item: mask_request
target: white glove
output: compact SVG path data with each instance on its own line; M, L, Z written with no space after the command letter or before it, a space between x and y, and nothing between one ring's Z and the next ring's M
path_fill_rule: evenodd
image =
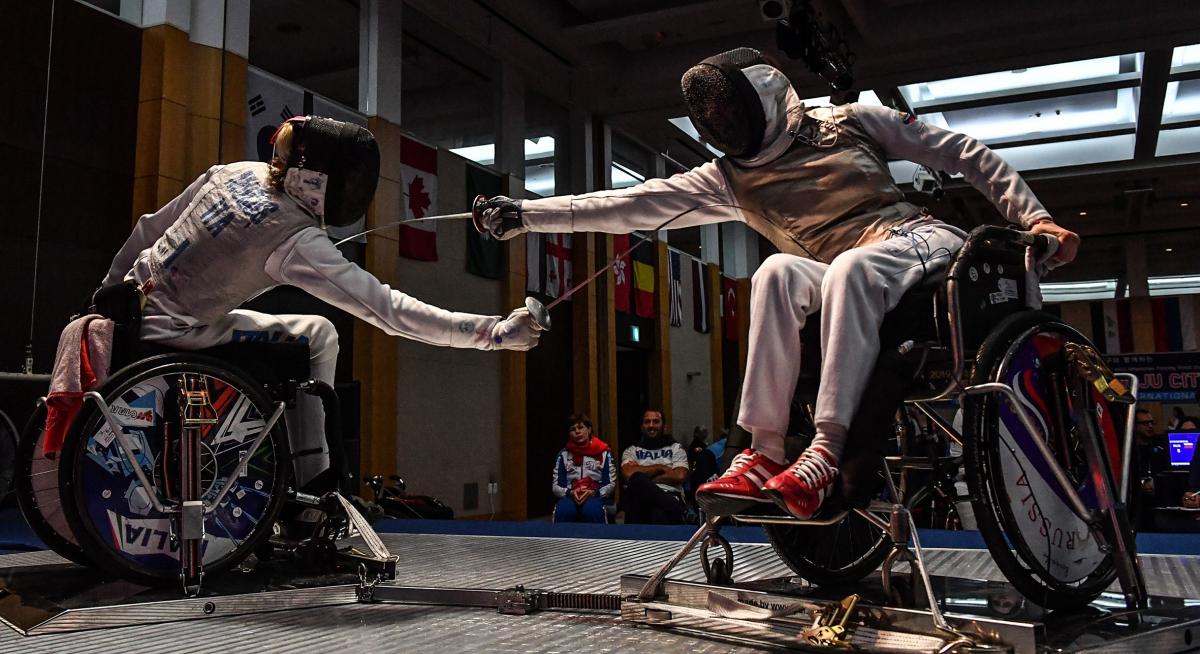
M542 330L534 321L525 306L512 311L507 318L498 322L493 328L491 334L492 349L502 350L527 351L536 346Z

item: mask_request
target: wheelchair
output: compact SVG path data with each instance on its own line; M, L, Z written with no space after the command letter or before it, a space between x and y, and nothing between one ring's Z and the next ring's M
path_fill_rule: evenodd
M808 521L771 513L707 519L685 550L699 543L702 565L711 584L732 581L732 549L719 533L721 523L761 525L778 556L800 577L821 587L855 583L882 566L884 592L897 597L891 578L892 564L904 558L927 583L910 507L927 488L896 483L907 472L918 470L936 480L947 467L965 467L973 516L993 558L1010 583L1029 600L1049 609L1077 608L1092 602L1118 578L1129 607L1145 606L1146 590L1136 559L1133 527L1126 512L1137 378L1111 373L1086 337L1050 313L1027 308L1025 248L1045 253L1050 238L991 225L974 229L945 272L909 291L882 324L880 356L850 430L837 486L819 514ZM819 383L819 319L811 316L802 332L803 364L793 401L787 443L792 458L812 439L812 408ZM898 409L925 415L939 433L933 442L919 442L897 417ZM961 430L933 409L933 403L956 398L964 413ZM677 556L644 587L641 599L651 598ZM749 442L748 433L734 428L726 456L741 450L736 441ZM949 456L949 442L961 445L962 456ZM932 596L925 597L940 616Z
M327 384L309 378L309 346L296 342L227 344L202 350L180 351L140 340L141 294L133 285L122 284L97 291L92 310L114 321L111 376L90 393L69 426L62 447L54 458L44 457L46 406L42 398L19 439L14 485L20 509L36 535L60 556L149 587L182 583L186 595L198 594L204 576L228 570L254 553L261 559L286 553L324 571L347 567L369 569L381 578L395 578L395 561L346 497L350 482L339 432L339 407L336 392ZM321 452L291 452L283 413L301 393L318 396L324 404L331 469L299 490L293 487L292 458ZM371 555L336 548L336 540L358 531L372 549ZM292 522L286 531L279 527L281 517L303 515L312 519Z

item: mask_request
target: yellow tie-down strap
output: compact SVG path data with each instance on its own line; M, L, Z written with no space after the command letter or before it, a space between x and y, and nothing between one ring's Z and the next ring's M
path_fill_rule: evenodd
M1076 343L1066 343L1065 349L1069 363L1108 401L1126 404L1133 404L1136 400L1125 385L1115 375L1095 350L1087 345Z

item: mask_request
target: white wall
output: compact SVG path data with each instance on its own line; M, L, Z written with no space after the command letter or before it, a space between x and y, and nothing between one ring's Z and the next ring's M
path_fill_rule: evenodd
M669 427L677 439L685 445L690 442L693 428L698 425L707 428L711 438L714 428L712 424L712 402L711 398L712 376L709 342L710 334L700 333L693 328L693 285L692 276L693 258L683 253L681 265L683 312L683 326L669 328L671 353L672 423ZM700 374L688 377L688 372Z
M398 338L397 470L413 492L435 496L453 507L457 515L489 515L488 479L500 480L501 443L500 360L498 353L436 347ZM448 222L438 225L438 262L399 260L399 289L421 300L447 309L495 315L507 313L510 308L500 307L501 283L466 273L464 223ZM464 159L439 149L437 214L466 211ZM464 513L462 508L464 483L477 482L479 489L479 509ZM495 506L501 506L501 495L495 495Z

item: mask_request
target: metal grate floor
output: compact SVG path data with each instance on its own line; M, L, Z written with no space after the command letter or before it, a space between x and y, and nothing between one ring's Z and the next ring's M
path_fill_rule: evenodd
M712 653L752 651L741 647L622 624L615 617L547 612L528 616L503 616L485 609L375 605L352 605L85 632L25 637L0 626L0 653L123 652L135 651L172 652L232 651L243 652L367 652L388 651L602 653L639 651ZM677 542L436 535L384 534L385 543L401 557L399 584L456 587L503 588L518 584L564 592L617 592L621 574L650 574L682 544ZM1141 559L1151 593L1162 595L1200 597L1200 568L1193 557L1142 555ZM1002 580L986 550L927 550L932 574ZM790 574L766 544L735 544L736 578L742 581ZM0 567L61 562L52 552L0 556ZM704 578L694 554L671 577L699 581Z

